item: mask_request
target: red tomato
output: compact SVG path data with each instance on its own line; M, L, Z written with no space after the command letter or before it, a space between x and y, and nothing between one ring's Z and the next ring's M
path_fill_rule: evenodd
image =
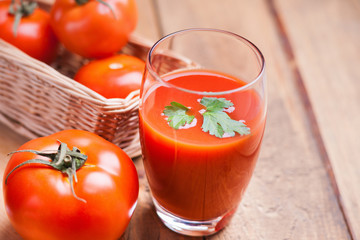
M11 1L0 1L0 38L15 46L32 57L44 62L49 63L53 60L56 54L58 43L58 41L50 25L50 19L49 14L40 8L36 8L33 13L27 16L23 16L18 27L16 36L14 35L13 28L15 16L8 12Z
M80 68L74 78L77 81L107 98L124 98L133 91L140 89L145 63L141 60L133 56L120 54L122 55L116 55L111 57L92 61Z
M130 34L135 28L137 21L137 10L135 0L102 0L105 4L95 0L56 0L51 9L51 23L54 30L59 39L67 49L84 57L91 58L97 58L109 56L119 51L127 42ZM86 2L80 5L76 2Z
M77 182L73 182L73 195L69 178L66 173L40 163L28 163L16 169L6 178L10 171L20 164L30 159L41 159L46 162L50 162L49 158L30 152L19 152L12 155L5 170L3 183L4 199L8 216L15 229L24 239L49 240L100 240L114 240L121 236L125 230L136 206L139 188L137 172L130 158L117 146L92 133L79 130L65 130L46 137L38 138L25 143L19 150L30 149L42 151L57 150L61 142L67 144L68 148L74 150L76 146L87 158L85 164L76 171ZM64 162L71 159L66 156ZM72 160L80 161L73 156Z

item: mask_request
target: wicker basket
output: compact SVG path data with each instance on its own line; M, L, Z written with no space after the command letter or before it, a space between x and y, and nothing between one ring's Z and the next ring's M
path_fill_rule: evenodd
M25 137L34 138L49 135L55 132L67 129L80 129L95 133L119 146L131 157L135 157L141 154L138 130L138 107L140 96L140 90L132 92L124 99L118 98L108 99L72 79L79 68L89 60L72 53L60 47L56 60L50 65L41 62L29 56L15 47L0 39L0 121ZM166 72L183 67L199 67L194 62L177 55L168 54L156 56L166 60L160 65L155 67L160 72ZM151 44L144 39L135 36L131 36L127 45L120 52L145 60ZM54 0L37 0L40 6L45 10L49 10Z
M31 138L45 136L64 129L83 129L97 134L121 147L131 158L140 155L140 149L138 135L138 113L139 90L133 92L125 99L116 98L112 99L107 99L72 79L79 67L88 61L61 48L56 61L50 66L34 59L16 48L0 39L0 121L22 135ZM143 41L132 36L128 44L123 48L122 52L145 59L150 46Z

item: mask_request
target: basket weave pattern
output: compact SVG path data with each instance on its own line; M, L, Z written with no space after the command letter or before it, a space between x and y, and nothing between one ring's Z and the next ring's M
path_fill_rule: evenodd
M0 121L19 133L29 138L34 138L49 135L55 132L66 129L80 129L93 132L118 145L131 157L139 156L140 150L138 135L138 112L139 90L133 92L125 99L116 98L112 99L107 99L72 79L78 68L88 60L61 49L55 63L50 66L34 59L11 45L0 39ZM149 49L149 45L144 44L138 39L132 38L122 52L144 59Z

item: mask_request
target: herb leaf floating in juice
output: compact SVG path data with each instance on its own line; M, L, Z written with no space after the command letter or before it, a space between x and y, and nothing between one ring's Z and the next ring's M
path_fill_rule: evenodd
M231 119L228 114L224 111L225 109L233 106L232 102L224 98L208 97L204 97L200 100L200 104L206 108L202 114L203 118L202 130L206 132L219 138L228 137L234 137L236 132L242 135L246 135L250 134L250 128L246 126L243 122ZM193 115L188 115L187 113L190 109L179 103L172 101L170 106L165 106L163 113L169 118L167 119L169 126L175 129L179 129L179 127L189 124L193 121L194 117Z
M186 112L190 109L179 103L175 102L170 102L171 106L165 106L165 110L163 111L164 115L168 116L168 121L170 126L175 129L179 129L179 127L186 125L184 124L189 124L193 121L194 117L195 116L187 115Z
M203 114L204 122L203 120L202 129L203 131L220 138L224 137L224 133L231 137L235 136L235 131L241 135L246 135L250 134L250 129L243 122L234 120L230 118L226 112L224 112L224 109L233 106L233 103L223 98L207 97L203 97L200 102L204 106L206 107L206 111Z

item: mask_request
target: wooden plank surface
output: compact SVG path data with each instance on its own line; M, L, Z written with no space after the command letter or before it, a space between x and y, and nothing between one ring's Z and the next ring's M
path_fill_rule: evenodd
M360 2L349 0L328 0L310 1L296 0L292 1L279 0L275 2L291 42L297 63L308 92L328 156L338 185L342 203L355 239L360 239L360 189L358 183L360 183L360 152L359 148L360 120L360 70L357 66L360 62Z
M0 197L0 239L4 239L15 240L22 239L15 231L12 227L6 215L4 206L3 197L2 182L4 170L7 162L8 158L7 154L15 149L15 150L24 143L29 140L17 134L12 130L0 123L0 177L1 181L0 190L1 190Z
M224 0L220 2L213 0L183 0L179 1L157 0L137 0L139 5L139 22L135 34L146 38L153 42L163 35L180 29L192 27L211 27L229 30L244 36L254 42L264 53L267 64L269 99L268 120L261 155L252 180L237 213L229 226L218 234L203 239L348 239L359 237L360 231L359 191L357 184L360 180L359 152L356 138L359 132L359 94L359 71L353 69L359 60L360 25L359 2L350 0L295 0L291 1L281 0ZM165 228L155 214L141 159L134 160L138 170L140 181L140 192L138 206L127 230L121 239L200 239L181 236ZM0 124L0 178L7 160L7 153L15 149L27 140ZM11 226L5 213L1 193L0 196L0 239L16 240L21 239ZM328 158L337 179L331 178L331 171L324 160L324 149L319 148L319 141L323 141ZM321 135L314 131L314 122L309 113L309 103L317 122ZM340 198L334 188L334 182L339 188ZM305 85L305 89L299 88L299 81ZM353 229L353 233L349 233L349 225ZM344 203L345 213L341 212Z

